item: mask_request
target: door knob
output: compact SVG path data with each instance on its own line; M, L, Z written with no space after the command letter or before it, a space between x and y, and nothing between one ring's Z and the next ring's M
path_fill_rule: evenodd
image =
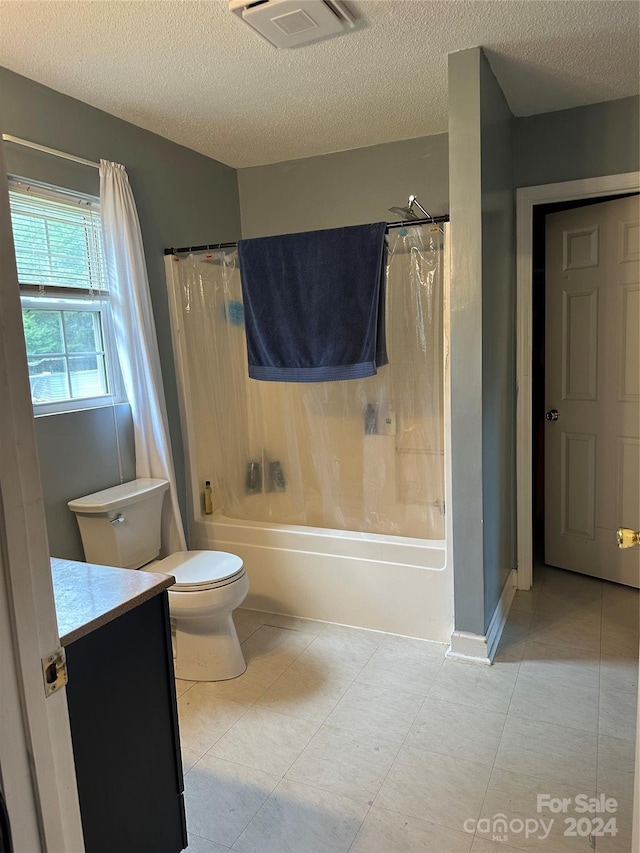
M618 528L617 533L617 541L619 549L625 549L640 545L640 531L636 531L626 528Z
M557 409L553 409L548 411L545 415L546 420L551 421L557 421L559 418L559 413Z

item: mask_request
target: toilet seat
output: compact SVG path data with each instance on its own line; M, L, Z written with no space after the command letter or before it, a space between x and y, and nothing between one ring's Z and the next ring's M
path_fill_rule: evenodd
M236 555L220 551L187 551L177 552L167 557L154 565L154 570L175 576L176 583L171 587L169 591L188 592L196 592L214 589L230 584L238 580L245 574L242 560Z

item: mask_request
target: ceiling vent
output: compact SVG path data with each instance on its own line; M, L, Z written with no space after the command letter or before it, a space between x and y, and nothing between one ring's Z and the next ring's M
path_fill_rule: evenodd
M256 0L230 0L229 5L230 10L240 17L266 39L278 48L291 48L337 35L355 27L356 19L341 0Z

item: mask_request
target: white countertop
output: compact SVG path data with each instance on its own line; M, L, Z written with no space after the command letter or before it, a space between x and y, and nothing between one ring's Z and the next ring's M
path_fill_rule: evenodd
M55 602L61 645L66 646L155 596L175 583L174 577L164 574L110 567L57 558L51 558L51 565Z

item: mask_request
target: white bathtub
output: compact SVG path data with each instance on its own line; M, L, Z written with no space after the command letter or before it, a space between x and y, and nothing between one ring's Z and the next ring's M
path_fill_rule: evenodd
M453 626L453 577L445 541L428 540L239 520L219 515L203 517L192 522L191 548L227 550L243 558L250 582L250 591L244 605L248 608L355 626L408 636L449 643Z

